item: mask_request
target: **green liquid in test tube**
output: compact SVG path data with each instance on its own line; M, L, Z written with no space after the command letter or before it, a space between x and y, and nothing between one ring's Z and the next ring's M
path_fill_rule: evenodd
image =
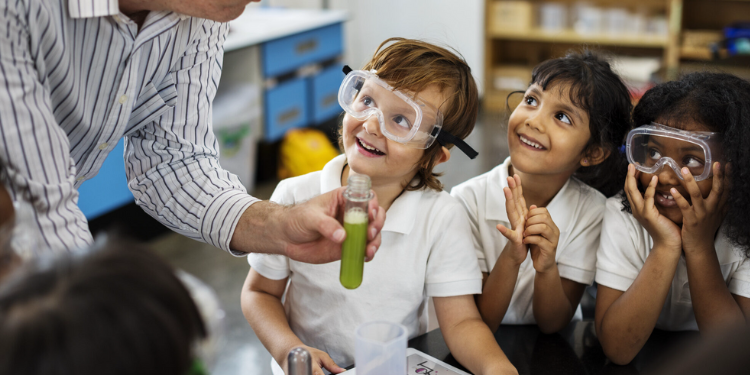
M342 255L340 273L340 282L346 289L354 289L360 286L363 279L365 252L367 241L368 215L367 211L369 202L372 197L370 178L365 175L351 175L348 179L348 185L344 195L346 202L344 218L344 228L346 232L346 238L342 246Z

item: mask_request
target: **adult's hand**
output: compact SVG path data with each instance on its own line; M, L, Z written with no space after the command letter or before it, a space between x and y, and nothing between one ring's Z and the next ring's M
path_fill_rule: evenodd
M269 202L258 202L246 210L236 227L230 246L233 250L247 252L282 254L298 261L317 264L330 262L341 259L341 246L346 236L344 229L340 222L343 217L345 202L343 195L345 186L314 198L306 202L290 206L282 206ZM380 231L384 225L385 211L379 204L375 195L369 205L368 243L366 249L366 260L372 260L381 242Z

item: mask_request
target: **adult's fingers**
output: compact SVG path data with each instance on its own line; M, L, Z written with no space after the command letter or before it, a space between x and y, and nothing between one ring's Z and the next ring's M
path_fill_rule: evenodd
M343 227L339 222L339 221L332 217L319 212L315 220L314 225L316 225L316 230L324 237L336 243L343 243L346 236L346 233Z

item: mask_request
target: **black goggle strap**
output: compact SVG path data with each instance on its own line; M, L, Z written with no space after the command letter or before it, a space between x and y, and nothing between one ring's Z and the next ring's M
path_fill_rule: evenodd
M448 144L452 144L459 148L459 149L471 159L475 159L478 154L474 149L461 139L445 131L442 131L438 128L433 128L433 135L434 137L436 132L436 139L440 145L445 146Z

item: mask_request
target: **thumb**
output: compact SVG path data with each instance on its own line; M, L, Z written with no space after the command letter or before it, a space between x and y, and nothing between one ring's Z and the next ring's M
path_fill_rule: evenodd
M317 229L320 234L324 237L336 243L342 243L346 237L346 233L343 227L336 219L324 214L320 214L315 220L317 221Z
M506 227L499 223L496 227L501 234L509 240L514 241L515 241L514 232L514 231Z
M320 358L323 366L324 367L329 371L333 373L339 373L344 371L346 370L342 368L337 365L331 358L327 356L324 356Z

